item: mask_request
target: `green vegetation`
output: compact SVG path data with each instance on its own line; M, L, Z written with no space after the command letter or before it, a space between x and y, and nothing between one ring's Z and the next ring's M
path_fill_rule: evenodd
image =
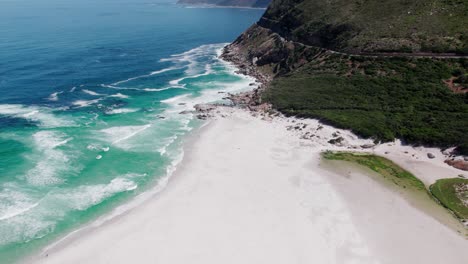
M424 210L430 213L437 209L432 207L432 205L437 206L433 199L438 200L443 206L453 212L458 219L464 220L468 220L468 179L454 178L442 179L430 186L430 192L429 193L424 184L417 178L413 175L386 158L366 153L348 152L337 152L327 151L322 153L322 157L329 160L347 161L362 165L383 176L383 178L408 191L406 194L410 194L411 200L420 206Z
M449 179L442 179L430 186L430 190L434 197L438 199L442 205L451 210L458 218L463 219L468 219L468 179L453 178Z
M468 5L466 0L436 0L432 1L422 0L342 0L326 1L304 0L273 0L259 24L264 27L269 28L289 39L310 45L348 52L427 52L443 53L452 52L467 54L468 50Z
M400 167L391 161L382 157L370 154L363 153L341 152L334 152L328 151L321 154L325 159L334 160L340 160L354 162L369 168L383 176L384 178L389 180L401 187L406 188L411 188L417 190L421 190L426 191L424 184L420 180L410 173Z
M410 53L435 52L468 54L468 5L466 0L437 0L433 1L415 0L341 0L325 1L303 0L273 0L262 19L234 42L248 62L253 61L259 71L275 78L262 95L261 100L272 103L273 107L288 115L317 118L336 127L350 129L358 135L384 142L398 138L409 144L431 146L445 148L457 146L457 152L468 156L468 58L424 58L396 57L348 55L326 51L321 48L348 53Z
M408 58L376 58L330 54L317 55L303 66L286 74L277 76L263 95L263 99L272 103L274 107L286 114L320 119L324 122L342 128L351 129L360 136L373 138L377 141L389 141L399 138L410 144L444 147L458 146L460 154L468 154L468 93L453 93L443 81L459 76L464 76L468 70L466 59L441 60Z

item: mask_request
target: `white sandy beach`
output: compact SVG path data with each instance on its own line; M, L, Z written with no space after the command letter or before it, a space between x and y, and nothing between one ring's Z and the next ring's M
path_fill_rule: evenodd
M168 264L291 263L338 263L399 263L429 263L466 264L468 259L468 240L411 205L402 197L357 170L344 177L321 167L319 154L321 150L339 148L326 143L332 133L338 130L350 146L364 144L370 141L358 139L349 132L325 126L317 131L319 123L313 120L302 121L319 136L312 140L301 139L299 131L287 129L293 119L279 118L268 122L243 110L225 109L227 117L215 117L186 144L184 159L163 191L127 213L100 226L73 236L36 256L33 262L46 263L161 263ZM444 164L440 151L385 144L369 150L388 157L417 175L428 185L438 178L454 177L462 172ZM437 159L429 160L425 154L433 151Z

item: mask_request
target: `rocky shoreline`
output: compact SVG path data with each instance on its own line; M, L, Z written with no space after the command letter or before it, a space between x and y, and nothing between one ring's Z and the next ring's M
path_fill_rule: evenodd
M262 93L267 89L268 85L272 80L273 76L261 72L255 64L255 57L251 62L248 58L241 50L241 48L234 42L224 48L221 58L234 64L239 69L237 73L253 77L260 83L259 87L254 89L254 90L237 94L230 94L226 98L232 101L234 105L247 108L257 114L265 115L267 119L280 114L270 104L262 101ZM459 156L451 149L442 151L442 153L445 157L445 163L454 168L464 171L468 171L468 157ZM339 138L337 139L331 139L330 143L341 145L341 143ZM434 154L430 153L429 158L433 158Z
M234 44L230 44L224 48L221 58L235 65L238 69L236 73L248 76L255 78L257 83L249 84L253 86L259 83L258 87L253 89L252 91L243 92L238 94L229 94L227 98L236 106L248 108L250 111L266 113L271 111L272 107L270 104L263 102L261 96L264 91L273 78L273 77L260 72L253 62L248 60L240 51L240 48Z

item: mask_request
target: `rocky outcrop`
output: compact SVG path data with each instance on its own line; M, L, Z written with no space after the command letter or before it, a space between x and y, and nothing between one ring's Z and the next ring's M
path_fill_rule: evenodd
M328 53L325 50L314 47L306 46L298 42L289 41L273 31L267 28L255 24L238 37L234 42L226 47L222 56L226 60L230 61L240 68L239 72L248 75L253 76L263 83L269 82L276 76L286 74L291 71L300 67L309 61L318 57L324 53Z
M453 167L461 170L468 171L468 162L463 160L457 159L448 159L444 161L446 162L445 163Z

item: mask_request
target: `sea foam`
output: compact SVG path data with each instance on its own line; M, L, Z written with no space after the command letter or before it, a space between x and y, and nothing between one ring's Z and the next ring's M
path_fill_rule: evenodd
M26 179L31 185L40 186L55 184L63 182L63 178L60 178L60 174L67 172L69 160L68 156L61 150L57 148L68 143L73 139L62 133L51 131L39 131L33 135L33 141L38 153L37 152L38 159L34 167L26 173Z
M3 115L18 118L25 119L30 121L37 122L40 126L47 127L56 127L75 126L75 122L61 118L54 115L51 109L43 107L31 106L27 106L16 104L0 104L0 115Z

